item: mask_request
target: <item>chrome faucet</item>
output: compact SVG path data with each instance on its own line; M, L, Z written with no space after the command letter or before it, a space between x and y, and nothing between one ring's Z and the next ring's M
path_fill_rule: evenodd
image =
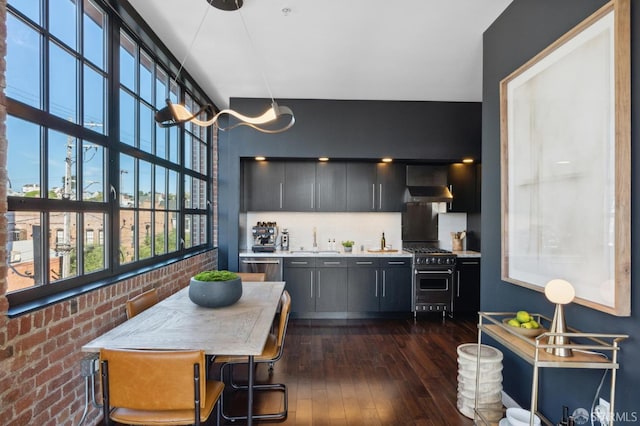
M317 251L318 247L317 242L317 238L316 227L313 227L313 251Z

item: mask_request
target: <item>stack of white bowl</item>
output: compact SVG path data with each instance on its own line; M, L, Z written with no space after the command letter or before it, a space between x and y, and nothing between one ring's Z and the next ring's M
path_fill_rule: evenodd
M480 351L480 380L478 388L478 409L486 420L497 423L502 417L503 410L502 403L502 367L503 353L496 348L482 344ZM457 349L458 357L458 382L457 407L460 412L467 417L475 419L474 413L476 385L477 356L478 344L473 343L459 345Z
M501 420L500 426L530 426L531 413L530 411L517 407L513 407L506 410L506 417ZM534 415L534 426L541 426L541 421L540 416Z

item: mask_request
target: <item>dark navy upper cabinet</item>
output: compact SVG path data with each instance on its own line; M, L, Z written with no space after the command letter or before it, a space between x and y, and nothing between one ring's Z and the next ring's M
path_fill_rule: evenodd
M406 167L404 164L390 163L379 163L376 165L377 187L377 210L384 212L399 212L403 210L404 206L404 195L406 184Z
M400 212L403 208L403 200L405 185L405 165L390 163L347 163L347 211L356 212Z
M447 209L451 212L459 212L474 213L480 211L480 201L478 180L479 180L478 166L474 164L454 163L449 166L448 173L448 182L453 198Z
M349 162L277 161L254 161L248 160L242 163L243 171L242 195L243 211L356 212L400 212L404 209L405 173L405 165L397 163Z
M284 169L285 176L283 188L283 210L288 211L316 211L316 171L314 162L285 162Z
M375 195L376 173L376 165L373 163L360 163L348 163L346 170L347 198L347 211L354 212L369 212L376 211Z
M284 206L284 184L285 174L283 162L271 161L249 161L244 163L244 179L243 190L244 210L249 211L275 211L282 210Z
M340 162L318 162L316 166L315 210L323 212L344 212L347 208L346 163Z

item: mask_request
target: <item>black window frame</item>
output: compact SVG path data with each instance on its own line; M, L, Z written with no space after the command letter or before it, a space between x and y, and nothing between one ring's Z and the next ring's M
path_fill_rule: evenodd
M49 129L62 132L82 142L86 141L104 147L104 187L109 189L105 202L8 196L8 211L30 211L41 212L42 230L50 229L44 213L66 211L77 213L98 212L107 218L103 232L106 261L105 269L52 282L46 273L41 284L6 294L9 304L9 317L16 316L80 294L213 249L214 228L212 209L214 193L213 182L213 149L216 129L211 127L203 131L207 163L205 170L192 171L185 167L185 149L184 144L185 126L178 127L178 163L154 156L155 148L148 153L119 141L119 92L120 88L119 63L120 33L125 33L155 62L154 70L160 67L173 82L179 69L181 71L177 83L180 101L190 98L201 104L212 104L202 90L181 66L178 61L127 2L109 0L90 0L103 10L106 17L105 39L107 45L105 63L106 78L105 111L108 129L99 132L84 126L72 123L48 112L46 98L41 101L39 109L7 96L7 114L40 126L41 140ZM177 225L179 240L184 238L185 217L193 213L205 217L206 238L198 244L187 248L180 242L176 251L167 251L156 255L152 245L150 258L120 264L118 249L119 244L118 229L120 218L120 172L119 157L123 153L152 164L177 173L178 181L177 207L178 215ZM187 208L183 202L186 175L206 182L206 204ZM45 13L55 0L41 0L42 27L21 14L11 5L7 4L7 12L40 31L41 49L45 49L50 37L46 29L48 19ZM51 239L44 238L40 248L44 264L41 269L48 270L48 253ZM82 252L84 241L84 228L81 220L77 227L78 253ZM41 74L42 91L46 94L48 74L44 70ZM86 64L80 47L76 52L80 70ZM78 97L77 114L81 118L84 98L80 93ZM78 23L83 19L83 1L78 1ZM50 66L45 53L41 58L43 70ZM75 81L82 88L81 75L80 71ZM78 39L83 40L83 28L78 29ZM155 85L155 72L151 78ZM152 189L156 185L152 177ZM151 96L156 96L154 88Z

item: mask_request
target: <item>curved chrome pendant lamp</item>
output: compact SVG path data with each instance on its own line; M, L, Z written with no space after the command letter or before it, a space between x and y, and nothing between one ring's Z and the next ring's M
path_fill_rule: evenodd
M239 113L231 109L224 109L215 114L212 105L206 105L195 113L190 112L184 105L172 103L169 99L166 100L167 106L156 112L155 119L160 127L172 127L190 122L202 127L206 127L216 124L220 130L226 131L241 126L247 126L264 133L274 134L286 131L294 125L295 117L292 110L285 106L279 106L271 94L272 106L260 116L252 117ZM212 6L222 10L229 11L239 10L243 4L243 0L205 0ZM229 115L239 121L227 127L220 127L217 120L223 115ZM290 116L289 120L282 127L272 128L267 125L277 123L282 116ZM198 118L203 113L214 114L211 119L203 121ZM192 47L206 17L205 13L192 42ZM240 15L246 33L253 47L252 41L242 15ZM271 93L267 80L263 72L263 77L270 93ZM186 55L175 78L182 69Z

